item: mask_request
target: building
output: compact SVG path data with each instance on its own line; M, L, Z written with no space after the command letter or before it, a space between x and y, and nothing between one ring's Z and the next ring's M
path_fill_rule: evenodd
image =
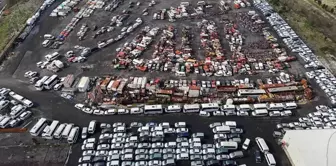
M88 77L82 77L79 82L77 86L79 92L86 92L88 90L90 82L90 78Z
M336 153L336 129L319 129L317 130L291 130L287 131L282 140L283 145L282 146L292 165L293 166L336 166L336 159L334 156Z

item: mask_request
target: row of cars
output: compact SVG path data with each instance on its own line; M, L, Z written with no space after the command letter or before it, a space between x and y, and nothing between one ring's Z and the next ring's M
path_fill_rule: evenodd
M238 142L234 142L221 137L215 140L215 144L205 144L205 134L200 132L189 135L189 130L186 122L176 122L173 128L168 122L158 123L150 122L144 125L138 122L133 122L128 126L124 123L117 122L112 125L104 123L100 124L101 132L99 138L86 138L86 134L83 138L85 139L82 145L82 156L79 160L80 165L91 164L97 165L128 166L158 166L165 165L169 166L176 165L176 161L191 161L191 165L195 166L202 165L238 165L234 159L244 157L244 152L238 150ZM218 122L210 125L210 127L216 128L220 127L217 123L230 126L229 132L223 130L223 134L238 133L242 133L242 129L234 127L237 124L231 120L226 122ZM176 134L170 133L163 133L164 130L176 130L177 135L176 139L172 138ZM92 127L97 125L97 122L91 121L88 128L92 131ZM156 139L158 136L164 138L160 140ZM248 149L246 144L242 149ZM239 138L239 134L235 136Z
M319 86L325 93L329 98L330 99L332 104L336 104L336 85L335 87L336 79L335 77L329 70L325 69L321 69L319 70L315 70L307 72L306 73L307 77L311 79L314 79Z
M283 123L277 124L276 128L282 132L283 134L287 130L291 130L316 129L327 129L336 128L336 110L335 108L331 108L327 106L323 105L320 105L316 106L316 112L309 113L306 117L300 117L297 122Z
M306 64L303 66L306 68L310 68L315 69L306 73L306 75L310 78L315 80L327 95L332 103L332 104L336 104L336 95L332 89L335 89L334 83L335 78L328 69L319 69L324 68L322 64L317 57L309 47L305 44L303 40L299 38L299 37L288 24L279 14L275 12L271 6L264 0L254 0L255 5L266 17L268 21L273 27L277 33L283 40L283 41L288 47L291 51L298 54L303 60Z
M23 101L20 101L15 98L14 99L12 94L10 96L11 90L6 88L1 88L0 91L0 111L4 114L0 114L0 128L11 128L16 127L23 123L26 120L32 115L32 112L27 109L27 106L24 105L24 103L20 103Z

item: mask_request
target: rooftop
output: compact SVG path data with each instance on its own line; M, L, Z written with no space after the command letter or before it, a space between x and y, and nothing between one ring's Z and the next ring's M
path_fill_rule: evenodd
M293 166L336 166L336 159L334 156L336 153L336 129L321 129L319 130L293 130L287 131L283 139L284 146L283 147L287 155Z

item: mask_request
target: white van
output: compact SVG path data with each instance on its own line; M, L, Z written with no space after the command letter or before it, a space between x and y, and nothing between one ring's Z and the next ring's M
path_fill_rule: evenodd
M230 127L231 128L236 128L237 127L237 123L234 121L227 121L226 120L225 125Z
M129 110L125 109L119 109L117 110L118 114L122 115L125 114L129 114Z
M287 110L296 109L297 108L297 104L294 102L288 102L284 104L284 109L289 109Z
M97 123L96 120L91 120L93 121L90 121L88 129L88 133L91 134L93 134L95 132Z
M267 162L268 166L276 166L276 162L274 157L271 153L267 152L265 154L265 158Z
M246 138L242 146L242 149L247 150L249 146L250 142L250 139Z
M256 109L258 110L254 110L252 113L252 116L268 116L268 112L267 109Z
M261 152L265 153L269 151L269 148L266 143L264 139L260 137L256 137L255 140Z
M214 128L213 129L213 133L219 133L217 134L221 133L225 133L223 134L228 133L232 132L231 131L229 126L218 126Z
M241 104L239 105L235 108L239 111L250 111L251 110L251 106L248 104Z
M55 37L53 35L49 34L45 34L44 37L44 39L49 40L53 40Z

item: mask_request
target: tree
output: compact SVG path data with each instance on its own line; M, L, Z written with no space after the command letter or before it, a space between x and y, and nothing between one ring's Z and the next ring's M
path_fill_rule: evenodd
M318 5L321 5L323 3L321 2L323 1L319 0L317 1Z

